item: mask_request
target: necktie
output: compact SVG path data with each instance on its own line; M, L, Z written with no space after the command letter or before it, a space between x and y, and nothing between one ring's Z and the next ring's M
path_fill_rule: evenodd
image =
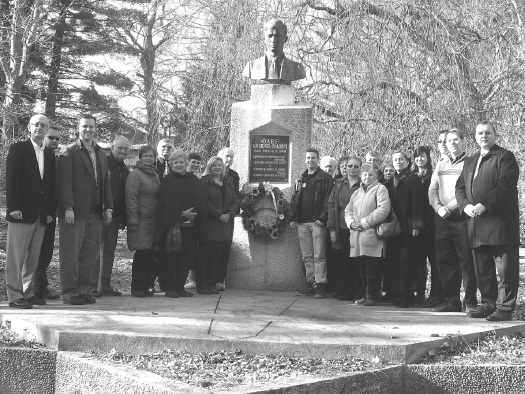
M277 65L277 58L273 58L275 59L269 59L269 66L268 79L280 79L279 72Z
M169 166L167 161L165 161L165 167L164 174L162 175L167 176L165 175L169 174Z

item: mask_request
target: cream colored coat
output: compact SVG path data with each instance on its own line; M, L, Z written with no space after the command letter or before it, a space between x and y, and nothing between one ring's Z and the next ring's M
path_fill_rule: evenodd
M364 229L363 231L350 230L350 257L368 256L371 257L384 257L385 241L377 239L375 232L375 226L385 220L391 211L391 205L387 188L376 180L368 188L366 192L362 186L353 194L345 210L345 221L348 227L355 221L359 222Z

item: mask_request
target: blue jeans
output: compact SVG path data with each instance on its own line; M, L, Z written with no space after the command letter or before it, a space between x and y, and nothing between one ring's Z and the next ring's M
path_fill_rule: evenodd
M327 230L326 226L320 226L313 223L298 223L298 234L302 255L302 257L306 272L306 281L310 283L327 283L326 243L326 238Z

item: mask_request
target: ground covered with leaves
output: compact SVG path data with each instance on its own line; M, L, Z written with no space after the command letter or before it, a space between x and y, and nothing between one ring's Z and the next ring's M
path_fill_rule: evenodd
M0 325L0 347L16 347L37 348L41 348L46 347L39 343L33 341L29 341L23 338L14 332L10 330L10 327L5 325Z
M169 350L160 353L144 355L125 355L112 351L107 354L98 355L98 357L116 363L126 364L161 375L166 378L201 387L211 387L224 390L236 386L273 381L278 379L305 376L321 377L325 378L339 375L343 373L373 370L384 367L383 361L379 358L369 361L351 357L347 357L333 360L294 358L283 355L265 355L247 356L239 350L231 352L226 351L192 354Z

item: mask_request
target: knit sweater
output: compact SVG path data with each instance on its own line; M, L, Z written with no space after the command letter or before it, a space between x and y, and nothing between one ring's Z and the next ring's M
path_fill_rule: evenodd
M438 162L432 176L430 186L428 191L429 201L436 214L440 207L447 207L452 213L459 213L457 201L455 195L455 187L458 179L462 172L465 160L467 156L465 155L454 163L453 164L449 157L445 157Z

